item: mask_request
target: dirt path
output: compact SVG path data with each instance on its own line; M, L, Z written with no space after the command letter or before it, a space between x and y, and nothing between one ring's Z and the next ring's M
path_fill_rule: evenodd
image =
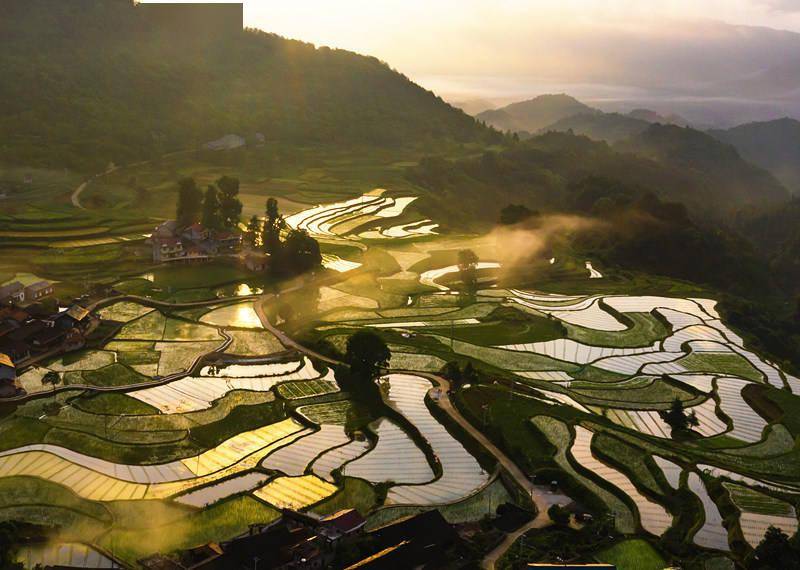
M150 164L154 160L147 160L123 166L114 166L101 173L96 174L79 185L71 194L71 202L74 207L83 210L87 209L80 203L80 196L91 183L102 177L106 176L123 168L134 168ZM196 152L192 149L172 152L161 156L159 160L193 152Z

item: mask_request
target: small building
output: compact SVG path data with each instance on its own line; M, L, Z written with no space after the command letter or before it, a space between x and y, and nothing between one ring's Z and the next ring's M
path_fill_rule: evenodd
M207 143L203 145L203 149L207 150L216 151L232 150L246 146L246 141L244 137L234 134L228 134L216 140Z
M186 253L184 250L183 244L180 239L173 237L167 238L153 238L152 242L153 246L153 260L157 263L168 262L185 257Z
M321 534L330 540L334 542L346 537L354 536L363 533L366 523L366 519L355 509L346 509L337 512L321 519Z
M14 363L10 356L0 352L0 381L10 381L12 382L16 380L16 368Z
M23 284L18 281L15 281L0 287L0 303L5 305L15 303L23 303L25 300L25 288Z
M218 251L234 251L240 248L242 244L242 236L239 232L223 230L213 231L211 239L217 247Z
M24 342L14 341L7 338L0 339L0 350L5 354L12 359L13 362L19 362L30 358L31 354L30 346Z
M25 288L24 294L25 298L28 302L34 302L49 296L53 294L55 290L54 284L46 281L41 281L32 284Z
M16 370L14 363L10 357L4 353L0 353L0 397L10 397L16 395L18 390Z
M177 237L178 229L177 225L177 221L173 220L169 220L162 223L155 228L151 236L151 239L156 239L173 238Z
M6 307L0 308L0 338L19 328L20 326L31 318L27 312L14 306L10 306Z
M209 239L209 230L198 221L187 228L183 232L183 237L194 242L198 242L203 241Z

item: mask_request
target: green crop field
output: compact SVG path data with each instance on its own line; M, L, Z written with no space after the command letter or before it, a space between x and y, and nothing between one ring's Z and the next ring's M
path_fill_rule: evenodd
M639 539L633 539L620 542L607 549L602 551L596 555L596 561L615 565L618 570L663 570L666 566L666 562L662 556L646 541Z

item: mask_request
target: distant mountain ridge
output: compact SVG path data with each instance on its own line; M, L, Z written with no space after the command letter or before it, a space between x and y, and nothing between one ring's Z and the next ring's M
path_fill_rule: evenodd
M735 147L745 159L770 171L789 189L800 196L800 121L788 118L784 118L773 121L749 123L725 130L713 130L708 132L714 137Z
M727 201L732 204L747 205L759 208L789 200L789 193L771 173L744 160L733 146L722 142L701 131L673 125L652 124L639 134L617 143L614 148L619 151L632 153L689 173L710 193L718 195L721 207Z
M548 94L539 96L529 100L516 103L494 110L484 112L477 115L477 119L502 131L520 132L533 134L550 125L568 117L583 114L591 114L600 112L570 96L563 94Z

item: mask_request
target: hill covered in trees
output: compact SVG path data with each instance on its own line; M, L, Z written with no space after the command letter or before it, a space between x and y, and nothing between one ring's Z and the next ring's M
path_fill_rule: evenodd
M562 119L576 115L600 113L601 112L584 104L572 97L564 94L538 96L533 99L512 104L500 109L486 111L477 115L476 118L500 130L527 133L534 133Z
M545 211L564 209L570 202L570 188L590 176L617 181L625 186L646 190L666 201L684 203L697 218L728 222L733 215L745 209L775 204L788 199L788 193L772 176L742 160L734 149L696 131L653 125L642 136L631 139L621 148L570 133L550 132L515 145L500 153L485 153L482 157L455 162L433 157L424 160L407 174L411 181L428 190L425 203L431 208L430 215L443 208L456 209L464 214L454 219L494 221L504 205L512 203L522 204L532 209Z
M800 193L800 121L788 118L773 121L749 123L725 130L717 130L709 131L711 135L726 143L733 145L747 160L770 171L790 190L796 194Z
M232 132L250 139L260 132L267 139L302 144L317 142L392 146L446 140L471 141L499 136L376 59L311 45L252 30L231 33L229 21L214 36L207 27L182 32L179 26L155 26L147 11L127 0L72 0L63 3L44 0L9 0L4 3L0 27L0 117L0 162L96 171L111 161L121 164L199 145Z

